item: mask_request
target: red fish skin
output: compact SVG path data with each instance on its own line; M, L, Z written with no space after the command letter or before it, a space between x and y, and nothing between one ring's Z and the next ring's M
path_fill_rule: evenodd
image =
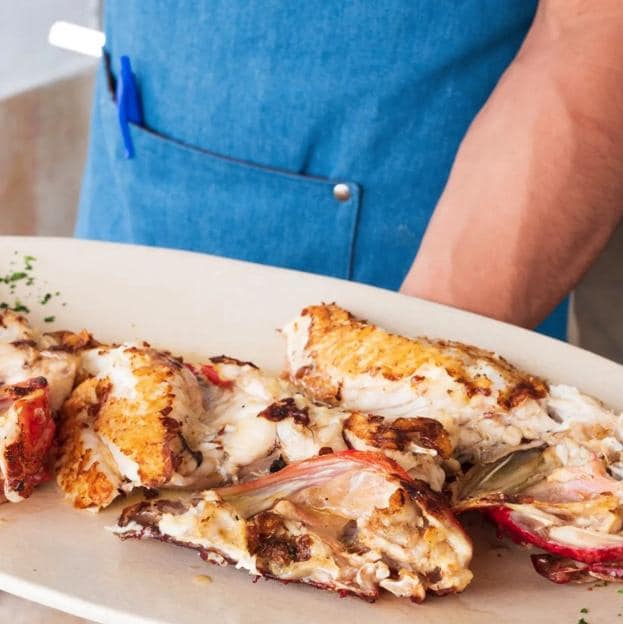
M230 380L226 380L221 378L216 369L211 365L205 364L200 367L200 370L204 377L211 383L217 386L225 388L232 388L234 383Z
M313 457L284 467L279 471L258 479L235 485L221 488L214 490L224 499L246 493L272 487L289 480L303 479L307 476L324 469L345 467L352 462L364 468L372 469L398 479L410 496L431 513L442 518L460 530L466 540L471 541L464 528L451 510L447 500L442 495L432 491L426 483L412 478L398 463L381 453L370 451L361 451L349 449Z
M504 506L497 506L486 509L486 513L493 521L500 531L504 533L517 543L522 545L531 544L558 556L589 564L605 563L623 561L623 546L596 548L578 548L545 539L533 531L515 521L512 516L512 510Z
M50 466L56 428L49 402L49 390L45 378L36 378L1 389L2 401L13 401L13 408L17 413L19 432L17 439L3 450L8 473L3 477L9 487L19 493L23 499L31 495L35 487L51 478Z
M349 449L343 451L317 456L286 466L277 472L255 480L238 485L224 487L217 490L220 495L224 496L237 494L278 483L304 474L309 471L337 465L344 461L352 461L387 474L391 474L407 482L413 481L409 474L398 464L393 460L382 454L368 451L360 451Z

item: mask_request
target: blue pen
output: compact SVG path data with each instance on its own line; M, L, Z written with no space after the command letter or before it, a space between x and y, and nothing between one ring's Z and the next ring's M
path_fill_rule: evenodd
M116 96L119 122L124 145L126 158L132 159L135 153L129 124L141 125L143 120L142 115L139 95L129 57L123 54L120 59L120 74L117 83Z

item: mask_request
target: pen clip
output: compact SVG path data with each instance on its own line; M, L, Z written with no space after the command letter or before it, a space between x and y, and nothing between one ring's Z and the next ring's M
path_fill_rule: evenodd
M136 84L129 57L126 54L120 57L120 72L116 87L116 96L120 128L125 149L126 158L132 159L135 153L130 128L130 123L137 125L141 125L143 121L138 90Z

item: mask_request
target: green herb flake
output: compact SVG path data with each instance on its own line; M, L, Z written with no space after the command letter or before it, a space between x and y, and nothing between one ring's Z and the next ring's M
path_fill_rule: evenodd
M588 623L583 617L579 619L577 624L588 624Z
M20 312L29 313L30 309L18 300L17 299L13 307L9 309L15 312Z
M618 588L617 593L622 594L623 594L623 589L619 589Z
M580 613L585 614L589 613L587 608L582 608L581 610L580 608Z
M19 313L30 313L31 309L18 298L19 289L25 287L31 287L38 281L33 274L34 264L37 258L31 255L21 255L16 249L13 254L18 258L9 262L9 270L5 273L0 275L0 284L6 284L8 291L11 296L10 300L0 301L0 310L10 310ZM36 296L39 305L45 305L51 301L54 297L60 296L60 291L50 291L43 294L40 292L29 294ZM56 316L49 316L44 319L47 323L54 322ZM21 269L17 268L20 256L24 266ZM44 287L46 282L41 283Z

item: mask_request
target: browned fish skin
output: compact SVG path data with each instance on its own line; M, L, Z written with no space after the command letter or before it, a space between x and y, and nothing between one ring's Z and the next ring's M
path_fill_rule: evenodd
M385 419L379 416L367 415L355 412L346 421L344 427L344 434L347 442L351 434L373 447L383 450L407 451L414 445L435 451L445 460L451 456L452 448L450 439L446 431L438 421L427 418L398 418L394 420Z
M233 563L251 573L288 582L302 582L343 594L350 593L372 602L382 589L420 602L427 592L443 594L462 590L472 577L467 569L471 556L471 544L442 497L436 494L423 482L413 480L393 461L377 453L344 451L291 464L278 473L246 484L202 492L188 502L165 500L139 503L124 510L116 531L120 538L153 538L197 549L205 560L220 564Z
M269 511L265 511L254 516L247 522L247 539L249 552L256 557L257 567L263 573L276 574L279 568L283 568L302 561L308 561L311 557L311 548L312 542L309 535L294 536L290 534L281 516Z
M184 437L184 421L192 407L201 407L199 387L193 375L176 360L165 353L146 347L127 346L123 347L100 347L86 355L96 362L95 368L104 371L111 362L119 364L125 382L115 381L107 374L92 376L87 369L82 372L83 381L74 390L62 408L59 441L60 452L57 470L57 482L76 507L97 509L107 506L121 491L128 491L134 487L157 488L169 483L185 461L196 467L200 460L189 447ZM128 468L117 465L120 458L130 463L133 474L127 474ZM120 388L124 383L132 385L132 392ZM114 457L112 449L117 449L118 456ZM191 399L193 389L197 396Z
M326 404L385 418L398 423L394 427L396 434L405 424L400 418L429 418L438 421L447 430L452 448L450 463L445 466L453 472L458 470L458 463L491 461L510 451L531 444L548 432L556 430L561 422L546 409L552 393L544 380L520 370L495 353L459 342L418 337L410 338L394 334L358 318L335 304L309 306L282 329L286 342L288 375L291 381L316 400ZM439 455L447 458L448 453L443 451Z
M7 499L16 502L29 496L36 485L49 478L54 447L55 421L59 409L73 388L81 351L95 342L85 330L77 334L64 331L41 334L31 327L27 318L8 309L0 310L0 484Z
M570 559L550 554L536 554L531 556L531 561L536 572L545 578L557 584L579 584L594 583L599 580L609 582L623 582L623 562L597 563L591 565Z
M49 479L49 465L53 448L55 424L50 410L47 381L42 376L15 385L0 387L0 502L6 500L17 502L29 497L37 485Z
M480 348L456 342L423 338L408 338L390 333L364 321L358 320L350 313L334 304L306 307L301 313L301 317L308 317L311 322L305 349L313 363L291 372L296 382L304 387L317 399L336 405L340 400L340 386L327 378L326 372L329 367L335 368L345 375L369 374L391 380L410 378L414 387L424 379L415 374L422 365L427 364L443 367L453 379L463 386L465 398L469 399L478 394L489 396L491 392L491 381L487 376L475 374L466 369L466 365L476 359L487 362L493 366L506 381L506 390L497 396L497 403L502 410L515 406L527 398L539 399L547 394L547 385L543 380L520 371L498 355Z
M142 528L157 531L157 523L163 513L175 514L182 513L187 510L187 504L180 501L163 500L143 501L131 506L124 508L118 520L118 526L125 527L132 523ZM126 534L122 537L129 537ZM133 535L131 537L138 537Z
M300 425L308 425L310 421L308 407L299 408L296 403L293 397L288 397L273 403L259 413L258 417L267 419L272 422L279 422L287 418L292 418L294 422Z
M96 347L100 344L88 331L84 329L77 333L62 330L46 333L45 336L52 338L54 342L48 348L49 351L64 351L70 353L75 353L87 349Z

